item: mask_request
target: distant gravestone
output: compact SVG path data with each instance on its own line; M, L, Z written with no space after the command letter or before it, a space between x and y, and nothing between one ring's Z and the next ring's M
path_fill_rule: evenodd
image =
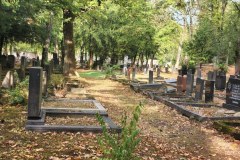
M201 72L201 68L197 68L197 78L201 78L202 76Z
M22 56L21 59L21 64L20 68L25 70L25 69L27 65L27 61L25 56Z
M46 76L47 74L46 78L47 76L47 84L49 84L51 76L51 71L49 63L48 65L47 63L44 67L45 72L46 70Z
M7 88L8 88L8 89L13 87L14 85L14 81L13 72L12 71L8 71L4 79L3 78L2 87Z
M1 55L0 59L0 63L1 63L3 69L7 67L7 57L5 55Z
M153 70L149 70L149 84L152 84L153 82Z
M214 85L215 81L211 80L210 81L208 80L206 81L205 82L205 100L206 104L208 102L213 102L214 96Z
M57 53L53 53L53 60L54 66L55 66L59 65L59 61Z
M192 74L192 70L190 70L192 69L188 70L187 76L187 80L186 84L187 82L186 90L186 94L187 96L191 96L193 91L194 78L194 74Z
M182 92L185 92L186 90L187 81L187 77L188 76L184 75L182 81Z
M42 93L42 77L43 71L41 67L33 67L29 69L29 87L28 104L28 119L40 119L41 117L41 111Z
M136 73L136 69L137 68L133 67L132 72L132 81L136 80L135 79Z
M204 80L200 78L197 78L196 80L196 84L195 97L195 101L203 100L202 99L204 87Z
M183 83L182 85L183 81L183 76L182 75L178 75L177 80L177 91L178 93L182 93L183 87Z
M214 80L214 72L210 71L207 73L207 80L211 81Z
M159 80L160 76L161 70L159 66L157 66L157 77Z
M220 72L218 72L216 76L216 80L215 85L216 90L224 90L226 87L226 73Z
M236 78L234 78L230 77L228 83L227 82L226 93L226 104L232 106L236 107L240 107L240 79Z
M15 65L15 56L13 55L9 55L7 58L7 67L10 69L14 69Z
M32 67L34 67L39 66L37 60L36 59L32 59Z

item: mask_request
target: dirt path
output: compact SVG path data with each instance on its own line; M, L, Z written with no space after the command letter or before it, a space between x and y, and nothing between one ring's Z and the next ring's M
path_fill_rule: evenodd
M109 116L116 122L120 122L121 115L126 111L128 115L133 111L134 107L141 102L144 104L144 108L139 125L141 129L141 135L142 140L137 152L143 159L214 159L219 160L240 159L240 142L226 136L221 135L211 128L210 123L201 123L189 119L179 114L175 111L164 105L133 91L128 87L121 84L110 80L91 80L82 79L82 82L85 86L86 91L93 96L103 104L108 110Z

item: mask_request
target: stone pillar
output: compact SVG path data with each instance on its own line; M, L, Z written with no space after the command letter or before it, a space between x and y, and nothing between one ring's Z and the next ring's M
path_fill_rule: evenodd
M153 71L151 70L149 70L149 84L152 84L153 82Z
M214 96L214 82L216 81L210 80L211 81L207 80L205 83L205 100L206 104L208 102L213 102Z
M29 70L29 87L28 104L28 119L40 119L41 117L41 111L42 93L42 77L43 71L41 67L31 67Z

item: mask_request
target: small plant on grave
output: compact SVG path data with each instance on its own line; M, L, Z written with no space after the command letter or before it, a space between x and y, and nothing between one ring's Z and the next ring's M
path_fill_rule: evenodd
M104 71L106 75L106 79L107 78L111 76L115 75L116 70L117 70L121 67L119 65L115 65L111 66L109 64L105 64L104 67Z
M12 89L8 90L9 100L9 104L12 105L22 104L23 105L27 103L28 93L29 78L28 77L24 79L25 80L21 82L17 84L16 83L16 87Z
M191 69L192 70L192 74L194 74L196 70L196 62L192 60L190 60L188 64L188 70Z
M51 75L50 85L54 87L54 88L60 90L58 89L63 89L63 88L65 81L64 76L61 74L55 74Z
M218 71L221 72L226 73L228 69L226 65L227 64L221 63L219 63L218 66Z
M107 129L107 127L102 118L100 115L97 115L98 120L101 126L102 126L103 132L102 136L98 138L98 142L104 154L104 159L122 160L131 159L140 159L134 155L134 152L138 145L140 141L140 138L138 138L138 135L140 131L137 127L137 126L143 105L139 104L135 109L132 114L132 118L128 124L128 119L126 113L122 118L122 123L121 121L122 129L121 133L117 134L118 133L110 133Z

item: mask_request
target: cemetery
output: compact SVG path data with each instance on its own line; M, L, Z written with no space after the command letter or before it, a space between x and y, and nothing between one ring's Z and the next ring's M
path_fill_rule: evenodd
M93 159L124 160L158 160L162 159L173 160L198 160L202 159L217 160L240 160L240 27L240 2L236 0L217 0L213 1L207 0L198 1L190 0L157 0L143 1L139 0L117 1L113 0L73 1L66 0L58 1L10 1L2 0L0 6L0 159L27 160L37 159L62 160L89 160Z

